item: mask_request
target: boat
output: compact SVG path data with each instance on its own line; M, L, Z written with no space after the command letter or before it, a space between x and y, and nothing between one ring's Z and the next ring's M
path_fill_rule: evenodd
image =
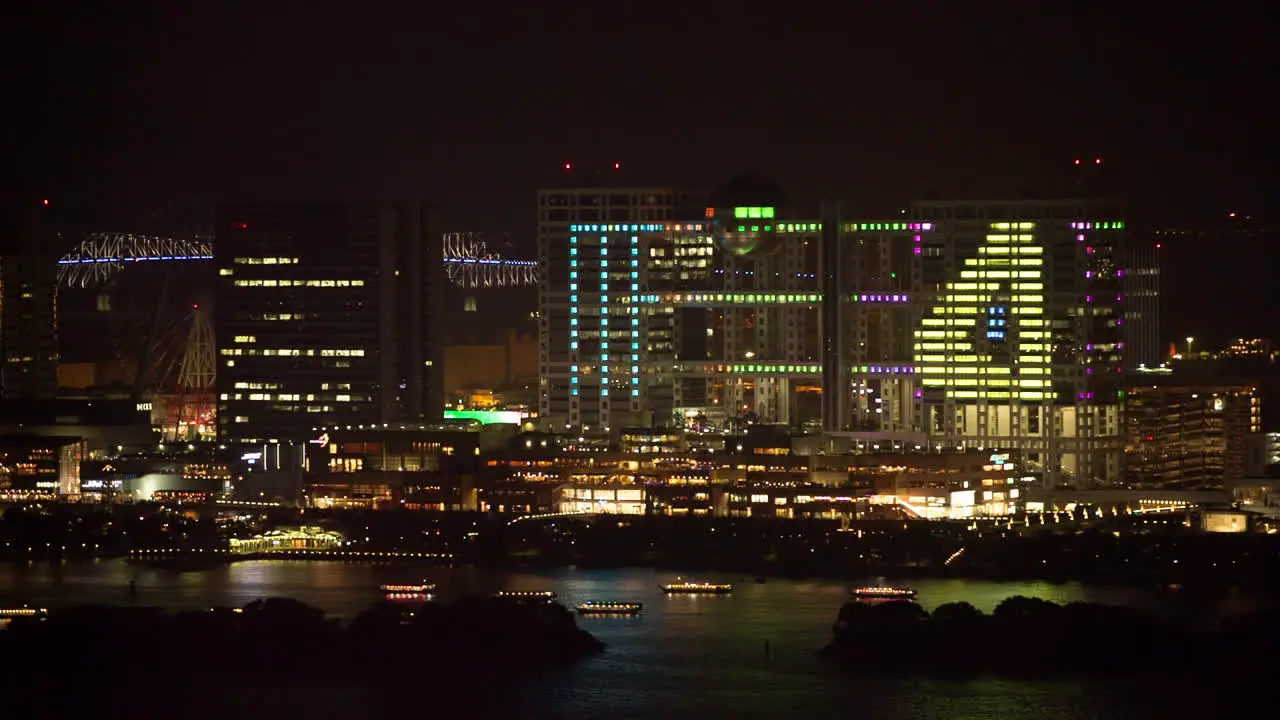
M577 613L581 615L638 615L642 609L642 603L632 602L588 601L576 606Z
M527 600L536 600L549 601L556 598L557 594L552 591L499 591L494 597L502 599Z
M678 582L659 586L664 593L671 594L726 594L731 593L734 585L728 584L696 583L680 581Z
M437 587L433 584L425 582L421 584L385 584L380 586L381 591L388 594L395 593L403 593L426 594L432 593Z
M25 617L42 617L48 615L48 610L44 608L35 608L24 606L16 608L6 608L0 609L0 619L11 619Z
M852 592L855 597L859 599L911 599L915 597L917 593L915 589L890 587L873 586L871 587L860 587L853 590Z
M404 592L386 592L385 599L391 601L426 602L430 596L426 593Z

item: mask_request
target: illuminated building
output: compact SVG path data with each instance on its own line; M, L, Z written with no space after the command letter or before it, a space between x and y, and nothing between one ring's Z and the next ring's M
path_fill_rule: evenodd
M646 513L645 487L632 485L587 485L565 484L556 489L556 512L567 513L595 513L641 515Z
M1266 439L1262 432L1262 403L1256 387L1245 385L1145 385L1128 388L1126 398L1126 480L1137 488L1174 489L1221 489L1235 480L1260 475L1267 462Z
M647 318L640 315L637 294L648 271L647 248L654 238L662 236L680 198L674 190L659 188L618 188L584 187L539 191L538 255L543 281L539 289L539 413L546 423L589 428L606 428L612 425L646 425L640 369L649 350L639 342L639 334L649 330Z
M0 436L0 497L13 500L35 499L39 496L80 495L81 464L86 454L84 441L77 437L49 437L23 434Z
M1228 348L1220 356L1224 358L1239 359L1248 358L1253 359L1257 358L1268 359L1272 356L1271 342L1267 339L1261 338L1238 338L1232 342Z
M1129 333L1126 289L1138 287L1144 308L1131 316L1155 323L1156 274L1139 287L1129 282L1122 207L1110 201L915 202L909 215L893 220L847 220L831 205L820 219L793 216L781 205L763 204L770 191L752 189L745 204L712 203L700 217L674 217L666 223L570 223L562 257L542 253L548 286L543 296L566 300L560 308L543 307L543 414L574 426L623 424L610 418L625 409L631 425L732 424L736 419L789 424L815 420L832 432L925 433L938 448L1015 451L1026 468L1048 484L1067 482L1085 486L1119 481L1123 443L1120 425L1121 391ZM805 407L809 394L822 401Z
M1067 482L1086 487L1120 480L1122 452L1121 415L1124 345L1124 224L1115 203L1096 201L1020 201L983 203L915 203L916 219L934 230L918 238L920 264L911 270L911 285L900 288L912 293L922 312L913 347L920 421L932 442L945 446L1016 451L1026 470L1041 475L1046 486Z
M219 438L225 442L254 443L307 440L313 425L383 423L438 419L444 404L437 373L440 366L434 316L443 282L439 241L430 224L430 209L418 203L381 206L310 205L221 207L218 216L217 377Z

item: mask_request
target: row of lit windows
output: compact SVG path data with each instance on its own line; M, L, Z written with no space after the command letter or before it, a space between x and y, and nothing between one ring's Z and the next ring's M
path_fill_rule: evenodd
M235 280L233 284L237 287L361 287L365 285L365 280L258 280Z
M311 349L304 350L288 348L269 348L265 349L241 348L223 348L219 350L222 355L239 356L272 356L293 357L306 356L311 357L315 356L326 357L365 357L365 349L323 349L319 350Z
M248 394L238 393L230 394L222 393L219 400L255 401L302 402L305 396L305 401L312 402L317 400L317 395L313 394L281 393L275 395L268 393L252 393ZM336 394L331 399L336 402L358 402L370 400L369 398L357 396L354 400L350 394Z
M266 257L262 258L250 257L238 257L233 259L233 264L256 265L279 265L298 264L300 258L292 257Z

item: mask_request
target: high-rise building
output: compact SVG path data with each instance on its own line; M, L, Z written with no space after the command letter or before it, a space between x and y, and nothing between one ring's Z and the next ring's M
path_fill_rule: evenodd
M48 201L24 196L5 202L4 226L0 231L0 397L7 399L53 399L58 393L57 367L59 362L57 330L57 258L53 244L56 238L48 218Z
M1119 482L1123 449L1121 410L1126 344L1126 232L1119 203L1087 200L1025 200L1001 202L919 202L900 219L862 220L843 217L837 204L828 206L820 218L798 216L780 205L716 201L695 216L685 210L663 222L566 222L564 229L543 227L542 412L573 426L670 425L691 417L795 424L821 422L829 431L878 433L887 440L1015 454L1025 470L1040 475L1044 483L1087 486Z
M1169 382L1136 385L1127 391L1125 420L1126 448L1126 481L1134 487L1156 489L1210 489L1223 487L1225 483L1260 474L1266 463L1266 440L1262 432L1261 396L1253 385L1183 384L1169 377Z
M1125 300L1124 318L1125 322L1125 371L1132 372L1141 367L1155 368L1159 366L1167 355L1166 348L1161 341L1160 314L1160 294L1162 242L1154 240L1141 240L1129 234L1124 252L1124 260L1120 271L1123 278L1122 287Z
M538 257L543 279L538 298L540 367L539 414L548 425L596 428L650 423L644 412L639 368L644 359L637 333L642 332L637 297L642 273L648 273L647 248L652 240L665 234L665 224L674 214L681 197L676 191L664 188L627 188L581 187L539 191L538 202Z
M217 376L219 438L227 442L258 443L305 440L316 426L385 424L439 419L443 409L435 312L444 281L440 242L431 225L432 209L419 203L390 205L322 205L226 206L218 209L216 340L219 357Z
M1025 470L1040 473L1045 484L1071 483L1083 487L1120 481L1123 444L1121 418L1125 339L1124 248L1123 208L1114 202L1065 200L976 203L916 202L914 218L933 231L919 235L918 289L914 298L922 312L913 350L923 428L939 446L973 447L1016 452Z
M3 364L0 368L0 396L6 399L51 399L57 397L58 389L57 369L59 360L57 333L57 257L52 255L25 253L0 256L0 345L3 349Z

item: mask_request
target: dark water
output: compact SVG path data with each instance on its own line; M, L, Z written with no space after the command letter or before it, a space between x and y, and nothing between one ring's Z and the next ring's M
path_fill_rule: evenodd
M1234 694L1230 688L1111 682L943 681L874 679L852 676L816 657L850 588L841 582L771 580L763 585L739 576L708 574L692 579L735 583L735 593L723 597L666 596L656 587L676 576L647 569L605 570L564 569L538 574L495 574L468 568L448 569L300 561L243 562L204 571L180 573L140 567L113 560L88 563L0 565L0 605L62 606L81 603L128 603L128 581L136 581L139 604L188 609L244 604L262 596L288 596L325 609L333 616L350 617L377 599L379 583L430 580L439 584L442 597L504 589L554 589L566 605L586 600L642 601L646 612L638 618L582 618L579 623L609 645L605 654L537 680L504 698L508 717L700 717L1051 718L1169 718L1195 711L1219 716ZM963 599L988 612L1006 597L1025 594L1058 602L1083 601L1128 605L1200 619L1230 615L1257 607L1248 597L1230 593L1211 599L1193 599L1156 588L1091 588L1077 584L922 579L911 583L925 608ZM973 642L1007 644L1010 652L1032 654L1052 642L1096 642L1100 639L974 637Z

